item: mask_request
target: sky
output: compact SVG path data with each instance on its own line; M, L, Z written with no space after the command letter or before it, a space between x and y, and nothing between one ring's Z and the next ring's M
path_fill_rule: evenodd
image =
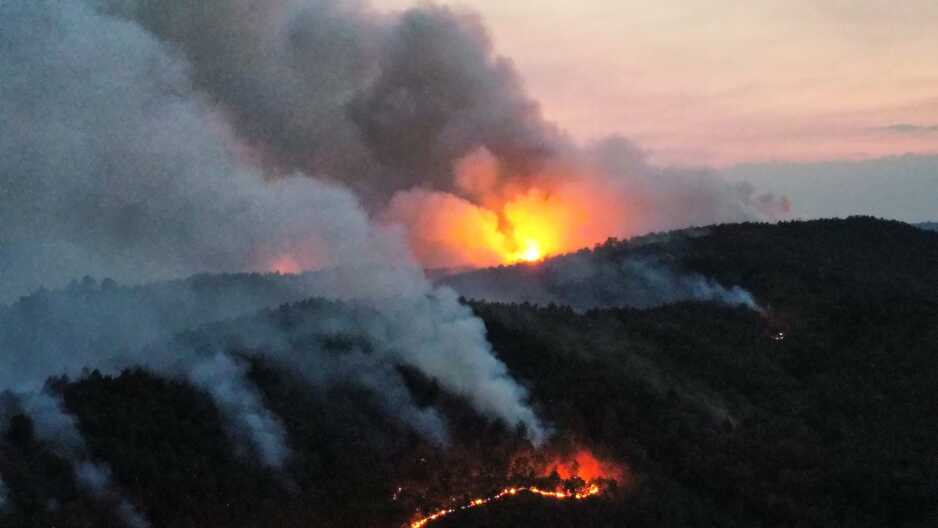
M654 2L634 0L466 0L455 4L480 12L491 31L497 51L513 60L532 94L542 102L545 114L578 139L585 140L617 132L641 143L659 162L724 166L742 162L859 159L910 152L938 153L938 2L931 0L756 0L745 2L722 0L661 0ZM377 0L378 7L399 8L411 4L403 0Z
M777 189L811 190L771 180L784 175L778 165L804 165L806 174L815 174L819 162L852 162L910 154L938 156L938 1L929 0L753 0L746 2L725 0L465 0L447 4L479 13L490 30L496 52L511 59L546 116L582 143L616 133L637 142L657 164L727 168L744 165L734 176L754 176ZM899 207L886 209L890 216L910 220L938 217L938 189L930 201L916 207L913 215ZM413 4L408 0L374 0L379 9L401 9ZM872 207L853 207L873 211L875 196L861 195ZM888 177L865 170L874 180ZM830 211L851 209L845 202ZM924 164L934 170L935 159ZM908 193L921 184L916 179ZM767 163L766 175L758 168Z

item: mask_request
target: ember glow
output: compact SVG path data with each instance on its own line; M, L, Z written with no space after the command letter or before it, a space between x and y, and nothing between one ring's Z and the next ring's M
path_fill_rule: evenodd
M521 262L535 262L547 257L578 250L603 241L610 235L621 234L627 223L628 211L624 204L615 202L603 194L600 188L588 185L580 180L562 185L549 185L532 187L505 200L495 214L502 219L499 227L504 235L504 243L495 249L500 258L496 264L509 264Z
M413 190L396 194L388 209L385 220L406 226L411 247L418 260L427 268L480 267L540 261L547 257L578 250L601 242L613 234L621 234L627 209L620 203L615 203L599 191L580 184L551 187L535 187L512 193L509 198L486 197L475 202L447 193L422 190Z
M458 507L442 509L412 522L407 526L411 528L420 528L431 522L458 511L462 511L481 506L522 493L527 493L558 500L582 500L597 495L602 491L598 483L593 483L572 492L559 489L551 491L534 486L526 487L509 487L490 497L474 499L465 504Z
M544 475L548 476L556 471L560 478L564 480L579 478L588 482L600 479L613 480L621 483L625 477L625 471L617 465L597 459L590 450L580 449L572 457L560 458L553 460L545 470Z
M270 266L270 271L282 274L294 274L299 273L302 269L298 261L293 257L289 255L282 255L273 261Z
M557 199L552 200L541 191L535 189L505 204L503 214L508 225L510 247L503 252L504 263L533 262L570 248L564 247L566 240L570 238L569 230L576 225L577 209L573 204L563 202Z
M419 517L407 524L408 528L420 528L436 520L456 512L463 511L482 506L523 493L527 493L553 500L583 500L600 495L611 483L628 485L625 469L614 463L600 460L588 449L580 449L568 455L553 457L540 472L542 478L535 484L507 487L492 496L472 499L462 505L443 508L424 516ZM561 480L559 484L545 485L545 482L555 482L558 475Z

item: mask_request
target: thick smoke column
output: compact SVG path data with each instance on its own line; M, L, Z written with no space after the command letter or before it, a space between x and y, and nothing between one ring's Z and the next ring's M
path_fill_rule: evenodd
M476 15L428 4L397 15L381 14L354 0L287 0L259 3L251 1L38 0L0 3L0 120L11 133L0 134L0 302L7 303L40 287L57 288L82 275L108 276L126 284L199 273L267 269L286 256L301 267L330 270L301 294L355 301L375 312L361 324L372 341L384 344L381 360L347 376L390 399L388 404L406 423L440 441L446 439L438 415L415 407L392 368L410 365L468 400L478 411L527 428L533 440L541 440L545 431L525 401L527 395L490 351L481 322L450 291L429 285L420 268L406 242L434 225L412 220L430 197L496 212L481 215L498 238L513 211L498 209L517 197L537 205L560 197L586 203L599 192L615 203L637 204L622 217L612 205L586 219L604 238L636 224L648 228L755 217L777 202L723 184L706 173L671 173L643 166L628 143L612 140L585 149L574 145L542 118L508 60L494 56L489 38ZM83 366L115 369L139 364L205 387L231 422L232 431L274 467L289 455L282 428L248 381L243 366L231 357L175 349L173 357L143 354L144 346L183 329L165 323L165 314L143 297L132 302L134 318L120 337L126 347L110 346L108 325L127 305L88 313L80 290L75 299L40 294L12 307L0 307L0 317L19 310L62 313L67 321L91 321L78 352L59 346L30 348L12 325L0 354L0 390L36 386L51 374L78 374ZM239 315L277 302L259 297L218 317ZM406 225L407 231L375 225L369 215ZM478 175L467 161L481 155L490 159ZM78 476L95 483L107 471L82 471ZM73 336L64 331L48 340L68 343ZM280 357L286 365L303 365L303 359ZM448 264L467 260L457 253Z
M193 81L219 104L255 157L280 171L301 170L345 181L378 204L396 191L418 186L453 190L453 163L480 146L485 146L511 167L522 171L561 143L559 134L540 117L537 104L524 93L519 77L507 59L493 59L491 42L479 18L472 13L428 4L394 15L377 13L359 0L285 0L260 6L251 0L211 0L194 4L186 0L155 2L110 0L113 11L138 22L191 60Z
M564 228L577 235L562 236L565 251L600 242L608 236L627 236L695 225L779 217L788 213L785 199L726 183L713 171L664 169L647 164L641 150L623 138L612 137L581 148L541 116L538 103L527 94L510 60L495 55L488 33L478 16L462 10L427 4L396 14L377 13L362 2L349 0L287 0L259 8L250 0L213 0L196 4L181 0L156 3L111 0L112 11L142 24L191 61L194 81L233 123L246 155L281 174L296 170L346 182L386 221L403 223L424 267L498 264L517 249L511 238L516 226L504 206L533 189L553 198L536 215L576 202ZM481 152L492 159L482 178L465 178L459 167ZM475 249L466 247L468 241L487 244ZM457 218L440 218L448 211L457 211Z
M248 117L231 115L232 104L206 93L199 60L179 51L132 20L98 12L98 2L37 2L0 4L0 71L7 82L0 84L0 119L18 132L0 137L0 267L3 277L0 298L9 299L43 285L52 287L87 273L134 282L201 271L227 271L263 267L283 254L302 259L302 265L330 268L327 278L298 294L361 299L387 320L398 363L411 364L465 397L478 409L513 424L523 423L537 440L543 429L524 402L525 394L491 353L480 322L451 295L429 286L397 231L374 226L354 196L343 188L301 175L284 176L271 183L260 169L243 161L257 147L229 129L230 119L240 132ZM8 326L0 371L0 389L34 385L55 374L77 375L83 367L113 369L139 365L187 379L207 389L239 434L271 465L280 465L287 454L281 426L265 409L237 362L221 355L210 359L181 350L174 351L174 361L141 353L144 344L182 329L163 326L166 314L144 297L89 313L80 287L74 297L38 294L11 308L0 308L0 315L30 309L62 315L66 325L31 331L56 335L55 329L82 328L84 347L39 346L18 338L19 327ZM128 308L135 317L118 332L123 348L105 338L113 332L106 327ZM266 306L253 298L240 313ZM41 342L70 343L68 333ZM387 389L372 379L370 387L379 393ZM397 312L403 305L412 311L404 315ZM306 22L318 20L311 12Z
M5 78L15 80L0 87L3 120L18 130L0 140L5 191L0 216L0 269L15 280L0 283L0 300L89 273L106 274L123 282L209 271L256 269L288 254L301 268L349 262L332 254L346 239L371 244L354 196L319 181L295 183L297 172L347 184L364 199L368 209L390 223L403 223L422 265L427 267L494 264L505 257L487 247L467 252L464 240L483 240L514 252L512 225L505 204L535 187L547 201L534 218L568 200L578 204L566 217L565 251L616 237L685 226L774 216L785 210L784 202L744 187L730 187L710 172L666 170L648 166L636 146L616 137L580 149L540 116L537 103L527 95L509 60L494 55L490 39L477 15L429 4L394 15L374 12L361 2L340 0L289 0L260 4L246 0L183 1L96 0L92 4L115 16L101 16L81 2L50 8L46 1L6 7L5 40L10 51L0 61ZM425 212L445 206L460 213L465 225L452 226ZM482 152L492 161L480 174L466 179L465 162ZM262 183L274 173L287 180L274 187ZM351 247L349 254L382 254Z

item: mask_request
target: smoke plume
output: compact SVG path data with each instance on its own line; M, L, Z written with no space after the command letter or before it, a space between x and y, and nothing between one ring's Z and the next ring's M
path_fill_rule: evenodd
M726 287L713 280L696 273L681 272L653 257L645 256L632 256L613 258L590 252L583 251L575 254L560 256L534 268L523 266L488 269L444 277L441 282L453 288L467 298L501 302L566 305L580 311L597 308L620 307L647 308L688 300L714 302L735 306L744 306L757 311L762 310L750 293L739 286Z
M223 35L257 35L258 41L246 40L244 51L279 35L282 21L298 29L289 42L320 49L334 45L332 32L322 35L313 28L330 28L350 16L346 4L313 2L272 8L270 24L245 14L247 2L169 3L158 8L153 3L37 2L0 4L0 68L6 81L0 85L0 119L17 132L0 136L0 246L1 298L9 300L42 286L57 287L88 273L133 283L194 273L265 269L286 255L303 267L331 270L314 288L292 294L363 300L385 319L397 362L412 364L469 400L478 410L513 424L524 423L536 439L543 429L525 403L525 392L507 374L485 341L483 325L449 293L436 291L424 278L398 230L373 225L356 197L342 186L288 171L271 181L266 155L294 152L309 124L336 110L332 96L320 83L336 81L331 70L312 73L323 65L319 56L279 57L279 42L257 48L256 57L240 54ZM209 359L176 350L182 361L142 353L144 344L183 329L164 326L167 307L208 305L210 301L191 301L183 288L151 305L152 299L130 295L131 303L98 303L78 285L70 294L38 293L0 311L5 318L0 388L31 386L53 374L76 374L82 367L110 369L141 365L185 378L207 389L237 430L268 464L279 465L287 453L283 432L233 359L217 355ZM294 68L293 60L309 60L304 76L292 80L275 65L260 63L274 54ZM241 307L208 311L229 317L281 301L259 294ZM264 113L278 105L295 115L301 127L269 132L284 115ZM331 146L342 142L342 129L325 120L320 131ZM258 80L209 75L204 68L223 68L227 59L231 68ZM181 34L167 35L149 15L171 17L166 26ZM186 51L185 39L199 37L207 48ZM188 20L216 24L216 30L200 25L184 36ZM22 334L50 334L34 347ZM346 48L336 45L335 63L344 65ZM37 313L66 324L45 326ZM263 145L245 130L249 128L270 141ZM112 322L130 319L127 327L114 331ZM371 379L371 389L382 392L381 379ZM252 152L263 152L265 159L253 164ZM216 83L227 78L227 96ZM235 28L258 23L247 32ZM294 167L285 156L281 167Z
M526 427L535 442L546 432L526 402L527 395L493 354L481 323L452 291L428 284L421 267L485 264L555 252L645 230L763 217L785 206L780 200L728 185L709 172L670 171L646 165L636 147L619 138L579 147L543 118L508 59L496 56L481 20L470 12L428 4L399 13L379 13L358 0L224 0L151 2L142 0L0 2L0 120L8 133L0 134L0 304L0 358L0 389L35 390L48 375L78 374L83 367L117 369L138 365L188 380L206 390L229 420L234 437L258 454L264 465L280 466L290 453L283 429L246 376L246 367L220 347L205 351L151 347L190 327L313 296L349 301L363 309L339 317L381 346L375 354L352 354L327 370L386 397L386 408L440 443L446 432L436 412L415 406L394 367L411 365L489 416ZM233 285L200 291L197 280L135 288L93 282L17 299L42 287L57 289L86 274L133 285L194 274L282 269L322 269L306 282L271 280L254 289ZM82 446L74 420L48 406L38 422L58 445ZM327 384L308 362L326 356L284 347L277 359L312 382ZM109 481L108 470L86 468L75 473L89 485ZM465 221L442 232L441 209L451 207ZM251 337L269 344L284 337L272 331ZM485 246L466 248L461 240L488 240Z
M91 495L98 498L115 498L117 502L117 512L130 528L146 528L150 523L114 488L110 469L106 464L91 460L74 418L65 411L63 402L58 398L41 389L13 393L20 411L31 418L37 438L57 450L61 456L71 463L77 483Z
M111 11L141 24L190 61L193 82L233 124L242 153L280 175L296 170L348 184L385 221L406 225L412 247L426 268L499 264L524 241L513 240L513 231L524 228L511 219L508 205L533 189L551 198L536 212L540 216L576 203L567 216L562 250L570 251L615 236L620 237L696 225L786 216L787 200L740 185L730 185L710 170L663 169L649 165L640 149L623 138L612 137L581 148L541 116L538 102L528 95L511 61L495 53L489 34L477 14L427 3L400 13L380 13L355 0L288 0L259 7L249 0L214 0L194 5L183 0L156 3L131 0L111 0ZM467 178L466 163L481 153L491 159L489 165ZM459 210L460 218L441 219L447 205ZM467 238L489 245L475 249L465 247Z
M243 433L247 442L253 447L263 464L273 467L281 467L287 458L289 451L286 445L286 434L278 418L265 408L259 394L247 380L246 367L224 354L218 353L211 357L204 359L188 371L187 376L193 385L206 391L211 395L221 411L232 421L235 434Z

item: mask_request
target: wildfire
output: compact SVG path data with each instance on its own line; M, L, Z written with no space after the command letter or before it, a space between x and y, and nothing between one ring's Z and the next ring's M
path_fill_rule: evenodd
M566 243L570 236L569 229L575 225L576 210L572 204L563 203L556 199L552 200L539 190L533 190L505 204L503 208L503 215L508 225L505 247L498 249L506 263L525 262L533 262L566 249Z
M561 479L568 480L576 477L586 481L594 481L598 479L614 480L621 483L625 477L623 469L617 465L599 460L589 450L579 449L571 458L557 459L551 462L544 471L544 475L549 476L555 471Z
M409 528L420 528L431 522L453 513L485 505L504 498L517 495L525 492L544 497L559 500L582 500L599 494L602 490L597 483L593 483L583 488L572 492L559 489L551 491L534 486L524 487L509 487L490 497L474 499L458 507L439 510L425 517L415 520L409 524Z
M281 255L272 262L269 267L270 271L282 274L295 274L300 272L302 268L295 258L289 255Z
M410 528L420 528L434 521L453 513L479 507L510 497L525 493L555 500L582 500L599 495L612 483L623 483L628 485L625 469L616 464L600 460L588 450L580 449L569 455L555 457L542 468L540 479L533 479L539 483L522 486L509 486L491 496L473 499L459 506L444 508L414 520L407 525ZM557 484L556 477L561 478L561 483Z
M417 189L399 192L393 197L383 217L387 223L406 226L411 247L419 261L427 268L477 267L540 261L548 257L601 243L609 237L628 234L634 211L638 211L639 203L628 202L603 179L580 177L591 169L568 165L546 168L527 179L506 173L489 154L482 152L468 156L457 168L456 193Z

